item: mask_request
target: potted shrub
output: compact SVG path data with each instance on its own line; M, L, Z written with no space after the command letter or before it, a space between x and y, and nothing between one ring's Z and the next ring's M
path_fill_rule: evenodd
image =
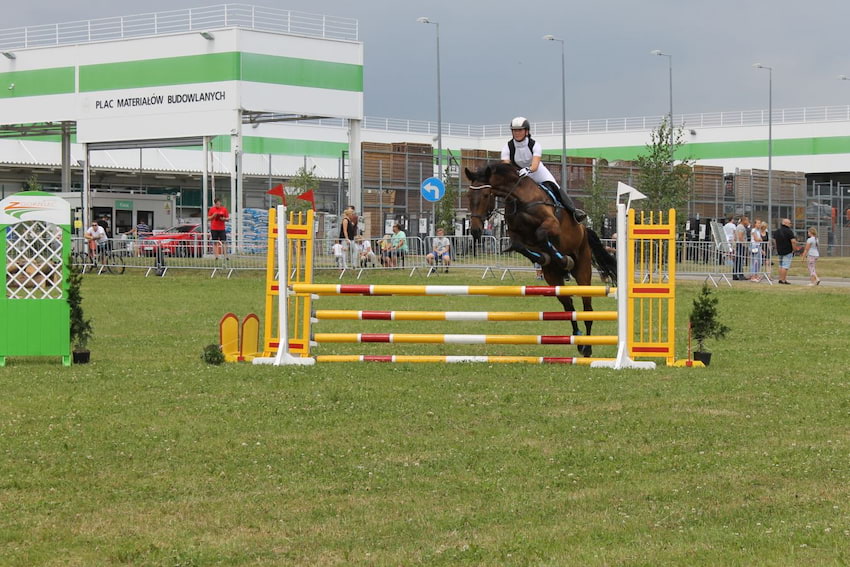
M81 271L77 265L70 263L69 280L67 301L70 307L70 338L74 363L88 363L90 358L90 352L87 348L88 341L92 336L92 327L90 319L85 318L82 306L81 286L83 277Z
M722 339L730 329L718 321L718 313L717 309L718 299L705 282L700 292L693 301L693 307L689 317L692 336L698 346L693 354L694 359L702 362L708 367L711 357L711 353L705 350L705 341L710 338L717 339Z

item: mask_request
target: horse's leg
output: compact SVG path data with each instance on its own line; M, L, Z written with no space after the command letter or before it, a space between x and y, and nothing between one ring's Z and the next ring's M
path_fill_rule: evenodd
M571 259L562 252L563 248L561 245L561 229L558 222L553 216L542 221L535 232L535 241L539 242L542 248L550 252L554 260L559 263L562 270L569 271L573 269Z
M545 281L550 285L555 286L562 286L565 282L563 275L563 270L559 267L552 264L542 268ZM573 312L575 309L572 296L559 296L557 299L561 304L565 312ZM575 320L571 321L573 335L578 336L580 332L578 324ZM583 354L582 347L578 347L580 354Z
M592 276L592 266L590 250L586 245L586 241L583 241L585 245L575 253L576 261L575 266L572 272L575 278L577 285L584 286L590 285ZM588 312L593 311L592 301L591 297L582 296L583 311ZM582 355L588 357L592 357L592 345L579 346L579 350ZM592 332L593 321L588 319L585 323L586 336L591 336Z
M541 267L551 265L551 257L546 253L534 251L524 247L517 241L512 241L511 247L507 250L514 251L522 255L528 259L533 263L539 264Z

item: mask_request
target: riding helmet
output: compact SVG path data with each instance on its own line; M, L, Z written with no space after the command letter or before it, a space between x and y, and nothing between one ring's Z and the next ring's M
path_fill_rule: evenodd
M530 128L530 124L527 118L520 116L513 118L510 124L510 130L517 130L522 129L529 130Z

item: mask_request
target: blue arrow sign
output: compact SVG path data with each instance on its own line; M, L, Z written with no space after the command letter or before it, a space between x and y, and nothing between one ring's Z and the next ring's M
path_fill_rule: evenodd
M424 199L430 202L436 202L442 199L445 194L445 184L439 178L431 177L424 180L421 185L421 193Z

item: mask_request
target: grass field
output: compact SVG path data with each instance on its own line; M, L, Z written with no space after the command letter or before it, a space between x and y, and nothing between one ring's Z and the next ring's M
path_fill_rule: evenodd
M65 368L56 360L10 358L0 374L4 388L0 406L0 565L845 565L850 563L850 288L739 284L719 289L721 317L733 329L726 340L710 342L714 357L708 369L665 368L622 372L573 366L326 364L305 369L203 364L201 348L217 339L217 319L225 312L263 314L261 278L210 279L202 274L144 278L130 273L123 276L85 276L85 308L95 325L91 365ZM554 298L328 298L319 301L324 308L471 310L558 310ZM559 323L481 325L418 323L415 332L567 334ZM321 351L391 353L405 345L329 345ZM699 284L680 283L678 318L682 329ZM436 345L445 352L502 354L498 347ZM477 277L442 274L428 283L480 283ZM538 347L537 353L574 355L575 347ZM321 330L353 329L349 322L322 322ZM386 273L378 283L422 283ZM597 323L596 334L613 334L613 323ZM596 309L612 308L613 300L596 300ZM596 347L599 355L613 354L613 347ZM680 356L684 356L686 336L680 332Z

